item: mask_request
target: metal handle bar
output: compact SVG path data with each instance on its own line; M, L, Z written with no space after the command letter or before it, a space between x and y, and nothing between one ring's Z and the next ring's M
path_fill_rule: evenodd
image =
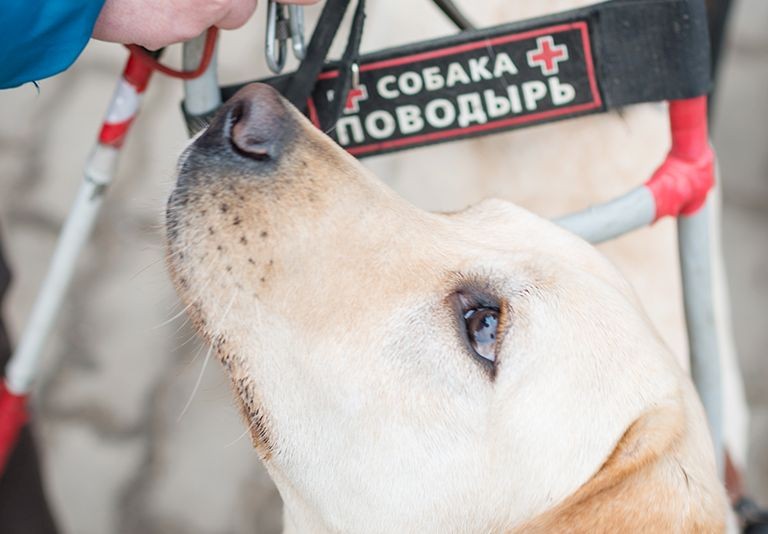
M671 101L669 107L672 147L666 159L647 183L615 199L558 219L554 222L593 243L599 243L647 225L665 216L676 216L678 220L678 242L692 378L705 409L716 455L719 474L724 475L724 462L722 428L722 391L718 337L715 321L711 256L712 247L708 215L712 200L707 198L714 183L714 155L709 143L707 124L707 100L704 96L685 100Z

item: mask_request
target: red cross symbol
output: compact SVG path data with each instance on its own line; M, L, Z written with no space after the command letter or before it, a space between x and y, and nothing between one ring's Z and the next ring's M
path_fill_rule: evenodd
M552 36L544 36L537 39L537 48L527 52L527 58L529 66L534 67L541 67L543 74L547 76L557 74L559 71L558 63L569 58L567 46L563 44L555 45Z
M347 94L347 96L344 108L344 113L355 113L359 112L359 102L368 99L368 93L365 84L361 84L357 87L351 88Z

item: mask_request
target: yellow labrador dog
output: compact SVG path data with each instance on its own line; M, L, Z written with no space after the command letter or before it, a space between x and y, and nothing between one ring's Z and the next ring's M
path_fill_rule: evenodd
M629 285L594 248L547 221L503 201L488 201L461 212L442 214L423 212L397 196L268 87L254 84L240 91L184 153L167 214L170 273L200 333L214 346L229 375L254 443L285 501L285 532L407 533L612 532L723 532L728 506L716 470L704 416L689 378L655 332Z
M646 181L663 160L670 145L667 113L664 104L645 104L624 108L621 113L602 114L454 143L450 143L364 160L365 165L416 206L434 211L456 211L487 198L502 198L548 218L559 217L618 196ZM688 351L683 312L674 220L662 220L653 226L622 237L600 247L633 286L656 329L684 369L688 369ZM741 468L746 460L748 411L730 329L722 260L714 250L716 317L719 333L724 404L723 409L724 440L732 460ZM369 14L363 44L371 51L455 32L429 1L397 0L372 0L368 5ZM458 0L460 6L480 28L594 4L595 0Z

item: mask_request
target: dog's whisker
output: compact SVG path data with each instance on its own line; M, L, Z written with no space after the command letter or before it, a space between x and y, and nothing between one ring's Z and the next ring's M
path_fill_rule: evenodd
M228 314L231 309L237 295L236 293L233 293L228 304L227 305L224 311L220 317L218 321L218 325L214 327L214 331L219 331L221 325L226 319Z
M182 330L189 324L190 318L189 314L188 313L184 320L179 326L172 334L172 335L176 335L177 334ZM166 321L166 325L169 322L173 322L171 321L177 317L175 317L170 321ZM183 312L187 311L187 310L186 306Z
M171 350L172 353L179 351L181 349L198 337L198 332L195 331L186 339L180 344ZM190 319L189 313L184 322L173 332L173 336L177 334L189 323ZM181 313L188 311L190 307L194 303L190 302L191 303L185 306ZM204 290L210 282L210 278L203 287ZM181 314L180 313L175 315L177 316ZM166 321L166 323L171 322L171 321ZM175 317L171 319L171 320L175 319Z
M211 344L202 365L196 381L194 385L191 393L185 405L182 410L177 419L177 423L179 423L187 412L193 401L202 381L204 374L211 356L213 352L214 346Z
M195 362L202 353L205 348L205 344L203 343L202 343L189 363L191 364Z
M190 342L199 337L197 332L193 332L189 337L176 347L169 352L173 353L178 351L181 349L190 343Z
M206 369L214 349L214 344L211 344L201 367L201 369L189 398L181 412L176 423L180 422L192 403L202 381ZM235 300L236 294L233 294L228 304L218 321L219 324L223 323L232 307Z
M175 313L172 317L157 325L151 329L154 330L164 327L171 323L180 317L180 316L189 311L193 304L194 303L190 301L187 305L183 306L183 307L179 312ZM210 284L213 278L210 278L201 286L200 291L206 290ZM178 333L189 321L190 318L188 314L187 317L181 325L174 333Z
M184 307L184 302L179 299L178 299L172 303L169 307L167 311L167 313L172 314L174 314L183 307Z
M155 326L150 329L152 330L156 330L166 326L174 321L180 317L188 311L192 305L192 301L184 307L179 312L175 314L170 318ZM186 324L186 320L182 326L182 327ZM176 334L179 331L177 330ZM188 322L188 317L187 320Z
M132 275L129 279L129 281L132 281L148 270L164 260L164 258L160 257L140 269Z
M245 431L239 436L235 439L229 443L223 446L223 450L229 448L233 446L242 440L242 439L248 435L255 425L254 421L247 426Z

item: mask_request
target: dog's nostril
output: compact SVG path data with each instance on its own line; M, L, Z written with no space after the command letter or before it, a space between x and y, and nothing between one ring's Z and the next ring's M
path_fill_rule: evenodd
M244 109L246 105L246 101L236 101L230 111L229 116L229 121L230 129L235 125L240 122L244 114Z
M270 139L265 136L266 132L260 131L259 124L252 124L252 121L258 121L259 117L254 117L250 110L254 107L247 101L239 101L233 108L230 115L230 138L232 143L238 152L250 157L261 160L269 157Z
M247 156L260 160L268 159L270 156L270 148L268 143L259 138L246 134L239 134L236 124L233 128L232 142L237 150Z
M233 97L227 104L229 108L226 132L233 147L240 154L260 161L276 157L283 136L285 112L285 107L273 89L258 85L253 85L245 88Z

